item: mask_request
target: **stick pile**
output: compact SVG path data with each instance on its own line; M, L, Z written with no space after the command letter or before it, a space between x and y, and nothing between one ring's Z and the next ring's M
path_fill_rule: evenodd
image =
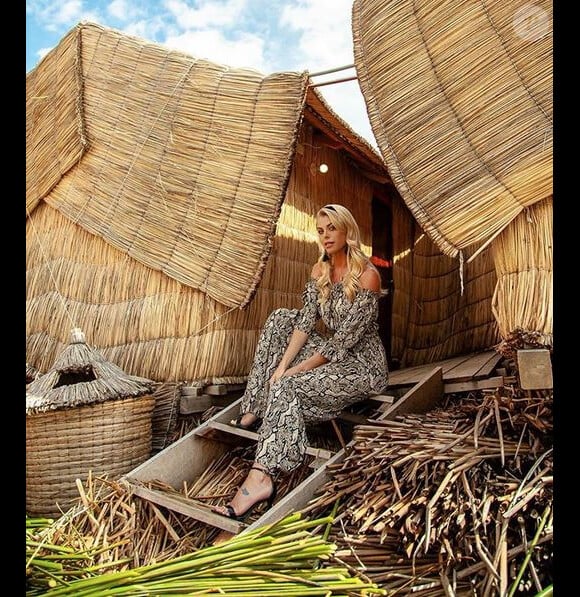
M356 427L353 448L344 461L331 469L331 477L319 494L304 511L315 515L339 501L338 515L330 539L340 545L337 557L362 570L383 588L404 591L406 587L416 595L450 595L471 589L477 595L535 594L551 583L552 545L552 399L529 393L524 396L513 388L503 387L492 393L450 398L448 405L423 415L407 415L391 421L378 421Z

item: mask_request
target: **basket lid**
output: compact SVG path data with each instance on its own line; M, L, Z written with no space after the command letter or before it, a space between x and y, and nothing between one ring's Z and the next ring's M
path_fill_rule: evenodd
M40 375L27 386L26 401L26 414L78 407L111 400L142 396L151 393L154 384L152 380L127 374L120 367L106 360L100 352L86 344L84 333L78 328L72 328L70 342L58 356L53 365L44 375Z

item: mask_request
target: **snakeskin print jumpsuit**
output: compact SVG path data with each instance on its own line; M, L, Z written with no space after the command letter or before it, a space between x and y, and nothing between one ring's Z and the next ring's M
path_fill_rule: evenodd
M273 311L266 321L257 345L255 356L241 404L240 413L250 412L263 419L259 429L255 461L271 472L290 472L302 463L307 445L306 425L335 418L345 407L360 400L370 393L381 393L389 383L386 354L378 332L378 294L368 289L359 289L352 303L346 298L341 281L332 285L329 298L322 306L318 301L318 292L314 279L309 279L303 293L303 306L301 310L280 308ZM311 370L284 377L268 387L268 382L284 353L295 327L308 334L308 339L290 366L308 358L315 350L326 358L328 362ZM321 317L329 333L329 337L322 336L314 327Z

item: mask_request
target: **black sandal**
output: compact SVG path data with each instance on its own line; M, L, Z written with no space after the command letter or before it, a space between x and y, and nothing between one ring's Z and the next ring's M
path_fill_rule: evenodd
M264 498L255 502L248 507L244 513L237 514L231 504L224 505L228 514L221 514L238 521L243 522L254 510L258 505L264 502L267 502L267 509L271 508L276 498L277 492L277 486L273 477L269 472L262 468L254 466L252 466L251 469L259 471L269 476L272 483L272 492L268 498Z
M247 413L242 413L237 418L230 421L230 424L238 428L250 431L256 431L262 422L262 418L256 418L252 423L248 425L244 425L241 423L242 419Z

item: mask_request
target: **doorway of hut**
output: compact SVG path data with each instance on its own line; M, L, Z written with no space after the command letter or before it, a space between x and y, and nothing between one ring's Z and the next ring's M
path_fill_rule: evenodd
M372 253L371 260L380 273L383 295L379 301L379 333L387 354L389 369L393 370L397 368L397 363L393 361L391 353L391 336L393 293L394 289L393 276L393 267L392 212L390 202L387 197L374 196L372 200Z

